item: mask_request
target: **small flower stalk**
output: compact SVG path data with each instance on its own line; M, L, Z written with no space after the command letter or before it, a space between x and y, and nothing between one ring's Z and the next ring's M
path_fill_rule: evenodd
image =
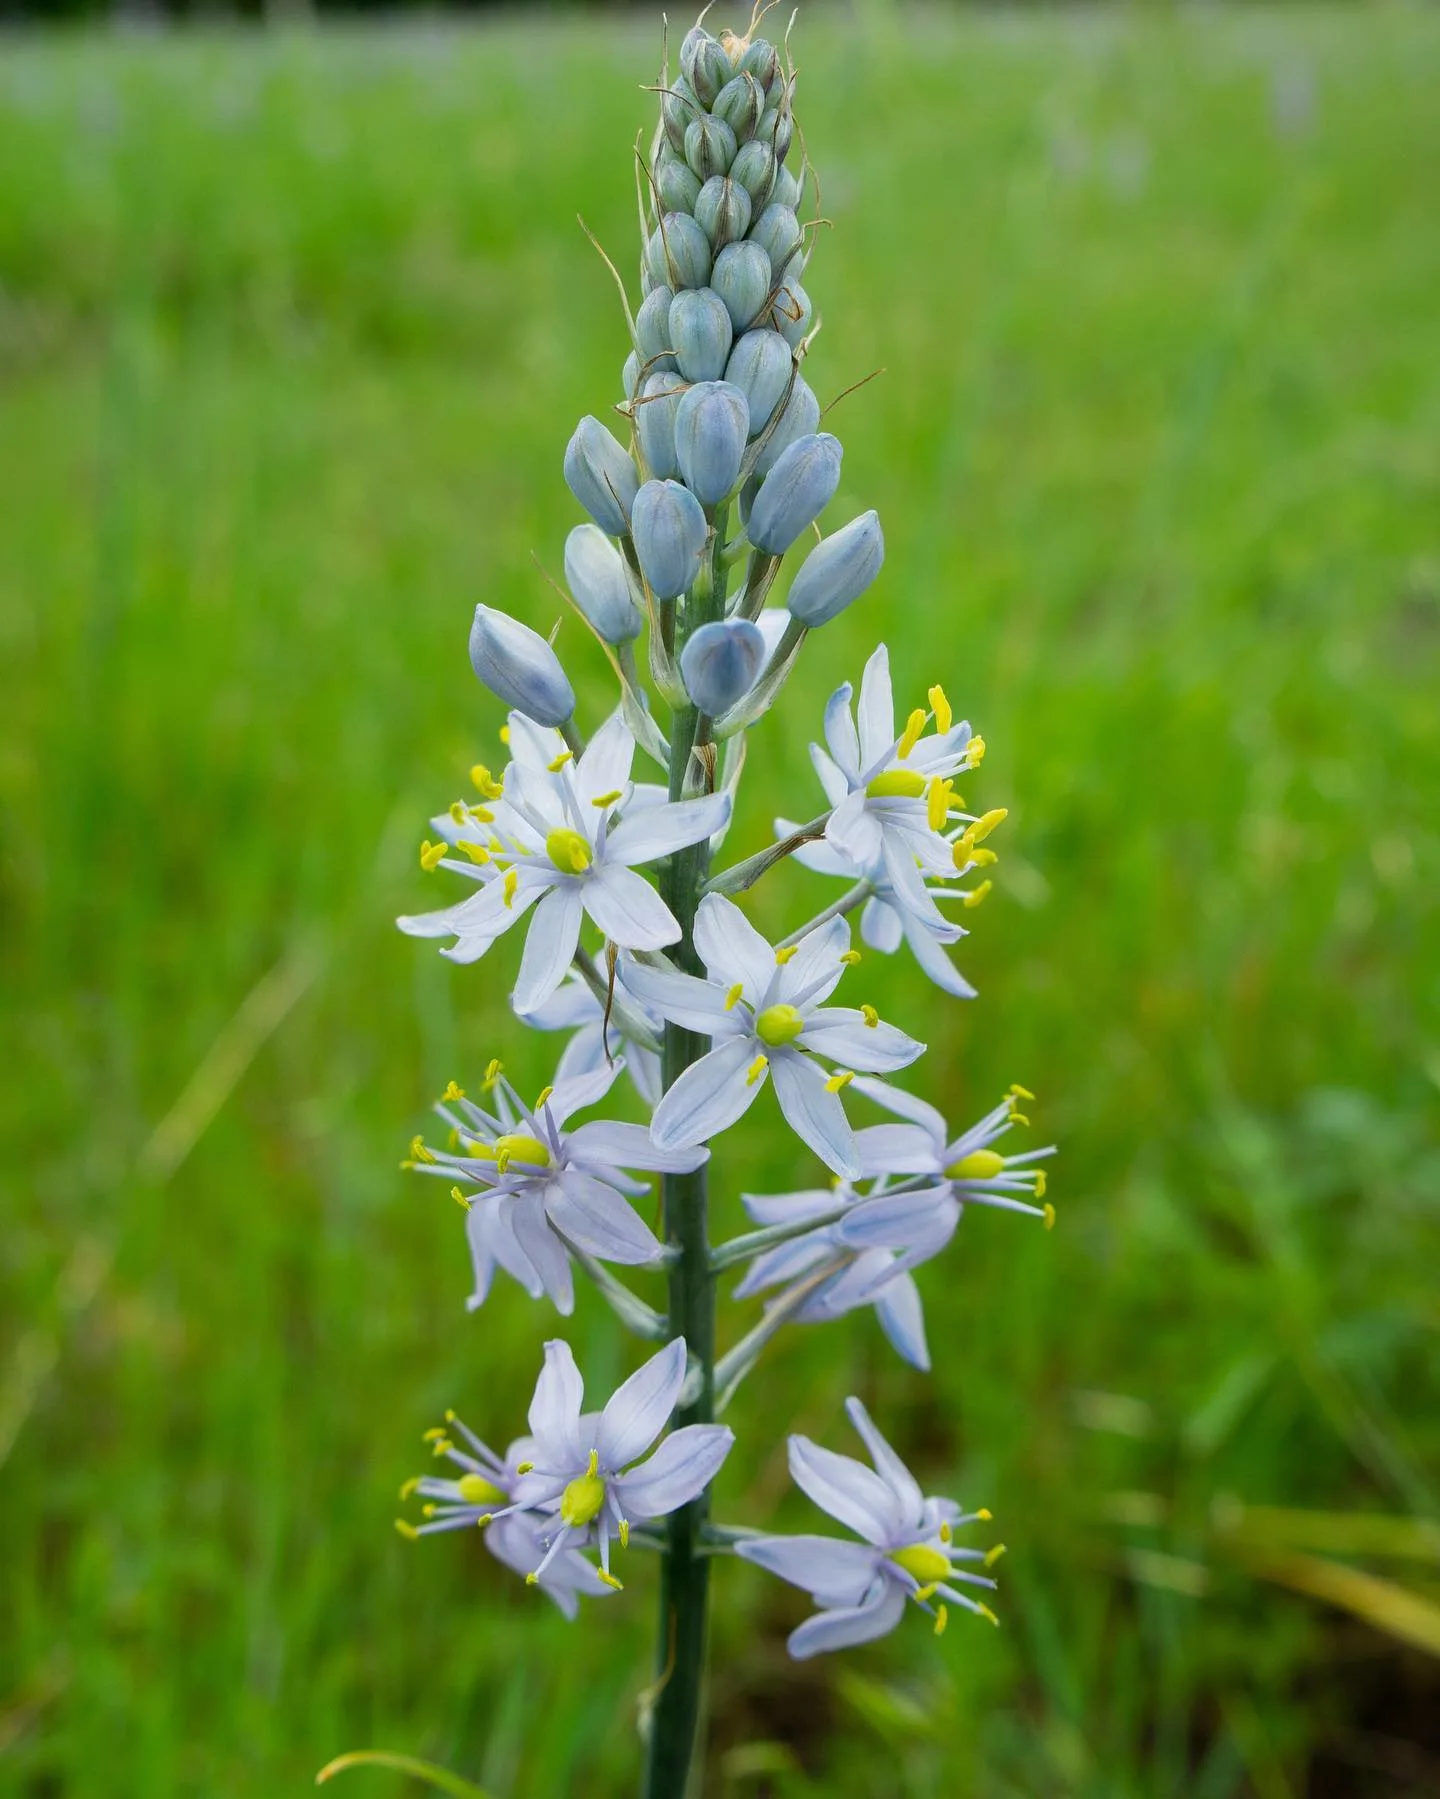
M868 1462L792 1433L787 1451L794 1485L846 1533L776 1534L752 1516L729 1474L736 1429L765 1443L774 1416L719 1421L777 1337L870 1308L898 1356L922 1372L931 1362L916 1270L946 1254L968 1208L1051 1224L1046 1147L1028 1143L1027 1091L1012 1085L989 1110L956 1102L943 1073L926 1073L922 1012L884 993L885 959L903 948L940 993L974 996L953 954L991 887L1003 810L974 800L986 747L938 684L898 711L883 643L815 718L811 774L779 769L758 804L790 806L764 851L725 862L725 837L743 797L744 746L804 658L805 641L863 598L882 575L886 543L877 511L846 506L844 453L810 382L819 319L808 288L815 191L794 116L795 68L753 25L745 35L693 27L659 77L656 136L640 170L643 222L624 366L557 458L579 512L562 552L572 622L528 624L481 603L468 628L473 673L504 710L504 762L475 764L469 792L429 820L419 859L439 901L398 921L459 965L482 961L509 993L517 1027L554 1034L553 1076L531 1099L495 1061L450 1083L404 1164L447 1192L473 1268L469 1309L528 1300L564 1320L588 1287L645 1347L614 1392L591 1402L564 1337L546 1339L527 1419L489 1387L466 1397L467 1414L503 1452L451 1413L427 1435L432 1467L405 1484L399 1531L408 1540L475 1530L495 1558L586 1630L600 1631L648 1557L657 1565L660 1615L643 1731L646 1799L685 1799L698 1770L710 1580L744 1561L809 1597L791 1596L789 1652L798 1658L857 1648L922 1611L938 1635L956 1613L996 1622L988 1512L928 1495L855 1396L845 1406ZM830 903L773 942L745 914L750 888L781 883L791 860L834 880ZM814 1182L790 1193L741 1195L726 1182L723 1138L743 1121ZM577 629L603 644L619 683L609 698L576 693L564 663ZM737 1319L716 1325L722 1287Z

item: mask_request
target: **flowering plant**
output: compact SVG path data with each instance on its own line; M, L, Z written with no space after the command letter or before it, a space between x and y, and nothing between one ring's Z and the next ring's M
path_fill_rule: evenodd
M898 721L885 646L829 700L812 757L825 808L806 824L778 819L775 843L748 859L716 867L743 773L747 733L778 699L806 641L866 592L883 565L884 539L874 511L821 536L817 522L838 488L843 453L805 376L817 327L804 284L813 228L798 221L809 166L792 167L794 66L752 33L690 31L660 83L661 123L641 170L641 305L630 311L621 436L587 416L565 449L564 476L588 519L572 530L563 555L570 600L609 654L619 704L584 736L572 685L551 642L496 609L477 606L468 647L476 676L508 706L506 767L473 769L477 798L433 819L422 867L470 883L469 894L399 923L461 964L487 956L513 928L524 934L512 1001L520 1023L570 1034L551 1083L528 1104L494 1061L469 1093L453 1082L438 1105L439 1139L415 1138L408 1167L445 1181L462 1207L475 1278L471 1309L488 1302L497 1271L568 1316L578 1270L654 1353L601 1405L587 1412L582 1377L564 1340L547 1341L525 1433L498 1454L451 1413L429 1436L447 1472L407 1483L423 1510L398 1524L408 1538L479 1526L492 1553L574 1618L584 1600L613 1599L626 1553L647 1548L661 1559L661 1614L645 1777L649 1799L679 1799L696 1755L711 1561L733 1554L806 1591L816 1607L789 1637L796 1658L848 1647L891 1631L913 1601L943 1629L952 1606L994 1619L981 1594L998 1551L957 1540L990 1515L926 1495L855 1397L846 1406L873 1467L792 1435L788 1458L796 1486L854 1536L778 1536L711 1520L710 1488L734 1441L721 1416L777 1331L871 1306L898 1354L920 1370L930 1365L914 1267L944 1250L969 1203L1050 1219L1042 1149L1011 1153L997 1147L1023 1119L1018 1086L968 1129L893 1081L926 1047L870 1005L836 999L865 947L886 955L907 944L924 975L950 996L974 994L948 954L965 933L956 916L984 900L1001 810L970 812L955 785L981 765L985 747L938 687ZM710 1237L708 1179L713 1142L763 1100L768 1085L787 1127L835 1178L832 1186L743 1200L754 1228L717 1245ZM790 857L846 885L822 912L772 944L735 902ZM759 1321L717 1356L716 1282L740 1269L736 1299L766 1295ZM623 1071L650 1113L647 1126L574 1115L604 1106ZM617 1266L662 1269L669 1288L663 1314L612 1271ZM787 554L805 544L782 609L769 602ZM657 1175L662 1189L658 1234L636 1208ZM854 1123L856 1100L889 1119Z

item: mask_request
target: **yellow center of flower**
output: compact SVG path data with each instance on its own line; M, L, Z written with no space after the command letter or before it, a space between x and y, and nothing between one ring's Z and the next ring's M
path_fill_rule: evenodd
M892 1552L889 1558L896 1564L922 1584L928 1586L949 1578L951 1571L950 1559L940 1550L924 1544L917 1544Z
M876 798L898 797L917 798L924 794L928 779L916 770L896 768L885 772L877 776L868 783L866 790L868 796Z
M773 1047L789 1044L799 1037L805 1027L805 1017L791 1004L776 1004L765 1009L757 1016L755 1026L756 1033L763 1042Z
M598 1475L598 1453L592 1448L587 1472L569 1482L561 1496L560 1513L564 1525L577 1528L587 1525L599 1514L604 1502L606 1490L605 1483Z
M992 1150L980 1149L962 1158L946 1169L946 1175L953 1179L966 1180L991 1180L1002 1171L1005 1165L1005 1158Z
M545 840L545 852L552 863L561 873L582 874L589 868L592 859L590 847L587 841L579 832L568 828L555 828L548 833Z
M488 1504L498 1501L504 1502L506 1496L500 1488L480 1475L470 1473L462 1476L457 1483L460 1496L465 1503L475 1505Z
M513 1161L545 1167L550 1164L550 1154L546 1145L532 1136L521 1134L508 1134L497 1139L494 1146L496 1161L503 1173Z

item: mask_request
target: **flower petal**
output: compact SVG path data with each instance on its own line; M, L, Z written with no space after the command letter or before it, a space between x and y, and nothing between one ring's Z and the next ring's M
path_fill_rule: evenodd
M865 789L857 789L835 808L825 826L825 840L845 859L862 868L868 868L881 859L885 835L869 806Z
M502 1268L525 1289L532 1299L538 1299L544 1290L539 1276L515 1238L511 1214L515 1203L503 1195L485 1195L472 1202L466 1214L466 1232L475 1274L475 1290L467 1302L467 1310L476 1310L487 1299L496 1266Z
M858 707L858 726L862 771L867 770L893 746L895 739L893 693L886 645L880 644L872 654L863 670Z
M604 935L621 947L636 950L655 950L677 941L682 933L678 922L653 887L630 868L607 860L598 864L581 888L585 909Z
M608 1093L623 1064L618 1060L602 1060L590 1068L561 1079L557 1078L542 1112L547 1112L558 1128L574 1113L596 1103Z
M925 1045L885 1022L867 1024L864 1014L855 1009L834 1007L817 1011L807 1023L801 1039L807 1049L850 1068L874 1072L891 1072L907 1066L924 1053Z
M941 943L920 919L907 917L902 920L905 938L918 964L929 979L942 990L960 998L975 998L978 991L954 966Z
M622 1470L645 1452L665 1428L685 1378L687 1355L685 1340L677 1337L669 1342L617 1388L602 1412L595 1440L602 1466L611 1471Z
M850 927L847 918L839 916L808 932L800 941L793 954L780 970L771 999L775 1003L797 1003L809 1006L819 1005L832 994L848 966L840 959L850 945Z
M544 1362L528 1412L528 1423L546 1464L553 1464L557 1470L567 1467L577 1459L579 1452L577 1430L583 1396L583 1381L568 1343L560 1339L550 1339L544 1344Z
M661 1257L663 1247L625 1199L614 1188L573 1166L564 1170L546 1189L546 1213L555 1228L578 1248L602 1260L633 1266L652 1263Z
M742 1194L742 1203L750 1219L758 1226L804 1223L837 1212L852 1196L847 1189L838 1190L828 1187L777 1195L760 1195Z
M769 1069L781 1109L792 1129L835 1173L848 1178L859 1177L861 1166L853 1134L838 1095L827 1090L824 1072L793 1051L774 1054Z
M868 1592L878 1570L879 1555L870 1545L814 1534L788 1536L778 1535L743 1540L735 1544L735 1554L812 1595L817 1601L828 1606L845 1607L858 1605Z
M574 1302L573 1274L568 1253L549 1226L543 1203L528 1199L515 1205L511 1219L517 1242L539 1277L545 1292L562 1315L567 1316L573 1312Z
M796 1280L835 1256L828 1230L818 1230L756 1255L746 1273L734 1290L734 1297L739 1300L753 1296L779 1284Z
M693 975L627 959L623 968L624 983L627 990L662 1017L705 1035L732 1034L736 1028L747 1023L745 1016L725 1009L725 993L719 986Z
M940 930L947 929L947 922L939 910L926 885L911 845L903 840L903 833L893 829L882 830L881 852L886 876L894 901L902 911Z
M818 1654L855 1646L888 1634L900 1620L906 1603L905 1591L898 1582L881 1579L861 1606L821 1611L798 1627L789 1637L786 1648L793 1659L804 1660Z
M851 789L847 772L818 745L811 743L809 756L830 807L837 806L844 800Z
M853 687L847 681L834 691L827 702L824 715L824 733L830 752L841 771L851 780L859 779L861 764L860 745L852 712Z
M699 1424L684 1427L671 1433L648 1460L611 1484L625 1516L635 1522L667 1515L696 1497L708 1485L726 1458L735 1436L727 1425Z
M691 1172L708 1160L708 1151L701 1148L662 1149L655 1144L648 1127L631 1123L594 1120L568 1135L567 1148L572 1158L595 1162L615 1168L636 1168L653 1172Z
M901 914L887 901L875 895L867 902L861 916L861 935L864 942L881 953L890 954L898 950L904 935Z
M924 1241L934 1254L953 1234L962 1211L948 1184L916 1192L891 1194L864 1200L851 1209L835 1228L838 1240L852 1247L899 1249Z
M531 1010L545 1001L558 987L573 959L579 938L582 906L582 885L568 880L553 888L537 906L528 932L512 1002L517 1011Z
M636 742L617 709L594 733L575 765L573 778L576 792L583 807L598 812L591 804L597 798L626 788L629 783Z
M609 834L606 844L606 859L629 866L647 863L712 836L728 822L732 803L729 793L716 794L628 811L617 827Z
M789 1469L796 1484L822 1509L877 1547L884 1547L894 1540L903 1523L896 1499L889 1486L872 1470L856 1460L825 1449L802 1436L793 1434L789 1440Z
M893 1114L921 1127L928 1135L938 1156L942 1156L948 1139L948 1125L943 1115L933 1106L918 1097L884 1082L860 1079L854 1083L855 1092L864 1094Z
M737 1037L718 1045L684 1072L664 1095L654 1114L651 1129L653 1138L661 1149L681 1148L703 1143L729 1126L746 1112L764 1086L766 1070L751 1082L747 1073L757 1053L755 1038Z
M885 1335L902 1359L922 1372L929 1372L931 1365L926 1338L923 1309L917 1285L911 1275L903 1273L896 1276L875 1295L874 1308Z
M907 1528L917 1529L923 1520L924 1497L919 1486L905 1464L874 1424L867 1410L859 1398L852 1396L846 1400L845 1407L852 1424L864 1442L877 1471L896 1494Z
M693 933L695 947L712 979L724 990L738 981L744 984L745 997L753 1007L761 1004L777 965L773 946L752 926L738 907L722 895L706 895L697 911Z

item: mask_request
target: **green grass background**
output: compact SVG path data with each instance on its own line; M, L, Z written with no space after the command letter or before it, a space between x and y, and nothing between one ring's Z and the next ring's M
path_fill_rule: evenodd
M1007 1543L999 1632L959 1617L938 1645L918 1617L883 1646L800 1668L782 1654L803 1597L730 1565L717 1576L711 1795L1413 1795L1440 1791L1435 1637L1440 1430L1436 1381L1440 930L1440 360L1437 345L1440 20L1385 6L1343 12L990 18L824 13L801 22L801 116L829 218L808 281L826 321L812 362L822 399L884 365L831 419L848 446L834 521L877 505L890 557L872 598L813 640L782 708L757 731L736 853L815 798L805 753L825 696L885 634L904 703L939 678L991 745L967 798L1010 807L996 889L962 954L980 1001L942 1004L905 962L864 964L867 994L932 1045L914 1083L963 1119L1016 1079L1037 1090L1039 1140L1058 1139L1056 1233L980 1212L922 1277L937 1368L926 1381L894 1360L869 1316L785 1339L734 1410L741 1443L718 1484L722 1516L814 1528L783 1473L787 1427L848 1449L840 1401L861 1392L934 1488L992 1507ZM467 1539L403 1544L389 1524L424 1428L449 1404L495 1441L518 1428L552 1315L507 1286L472 1318L459 1214L397 1166L433 1095L495 1054L537 1085L554 1050L506 1021L516 944L463 971L394 932L391 916L435 898L414 860L426 813L453 798L500 724L463 654L477 599L549 626L563 534L577 516L558 465L575 418L616 398L624 323L575 213L633 270L630 141L649 118L658 26L553 20L483 29L9 40L0 45L0 564L4 1210L0 1247L0 1791L30 1798L298 1793L333 1752L373 1744L434 1756L510 1799L633 1791L636 1705L648 1675L654 1571L631 1557L629 1590L571 1628ZM715 1161L723 1227L741 1188L805 1184L815 1172L764 1104ZM1272 1578L1300 1550L1377 1576L1354 1606L1324 1606ZM567 1333L597 1390L633 1354L586 1294ZM788 928L828 889L797 870L756 890L755 916ZM561 635L592 723L608 704L600 661L568 624Z

